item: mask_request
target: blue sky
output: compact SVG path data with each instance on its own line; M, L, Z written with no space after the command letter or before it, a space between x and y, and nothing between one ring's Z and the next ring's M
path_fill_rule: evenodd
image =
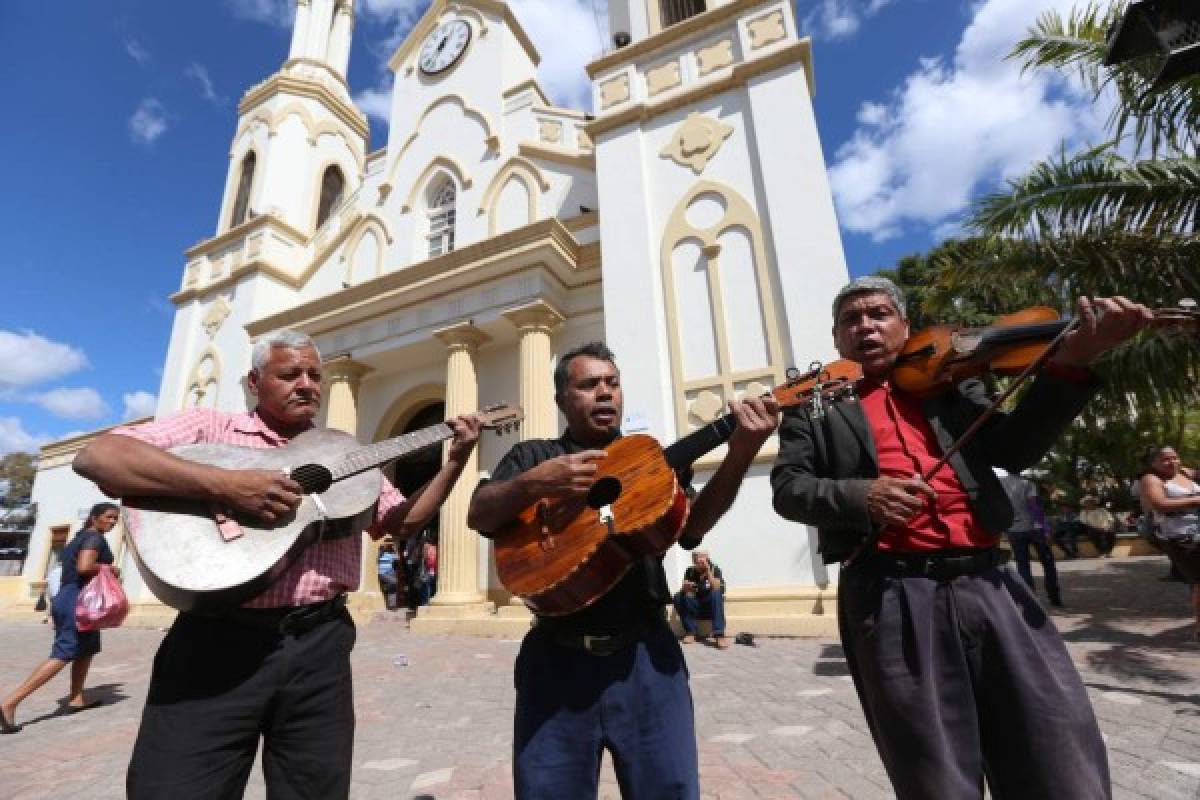
M0 41L9 67L0 78L9 113L1 136L10 190L0 193L0 272L4 286L0 331L0 454L110 424L152 408L174 312L166 297L178 288L185 248L213 234L240 94L279 67L289 46L288 0L114 0L61 4L32 0L0 2ZM1051 78L1021 75L1000 57L1043 9L1069 7L1067 0L797 0L797 13L805 33L813 35L817 83L816 111L852 273L859 274L892 265L903 254L924 251L954 231L969 201L1067 143L1069 148L1100 139L1102 115L1076 87ZM579 107L588 95L582 68L602 47L593 6L603 11L603 0L514 0L510 3L544 56L541 78L556 101ZM361 106L371 115L373 150L384 142L387 121L377 116L388 91L384 63L429 0L360 0L349 79Z

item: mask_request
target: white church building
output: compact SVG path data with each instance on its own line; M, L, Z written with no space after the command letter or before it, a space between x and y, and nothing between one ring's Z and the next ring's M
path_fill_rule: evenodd
M346 80L355 0L299 0L290 50L280 70L244 93L230 149L228 173L213 236L186 250L157 408L160 418L193 406L246 410L245 379L255 338L285 326L312 334L326 362L324 422L372 443L490 403L520 403L527 415L518 433L486 437L440 515L439 593L412 621L416 630L511 634L530 624L528 612L498 583L490 543L466 526L466 507L476 484L517 439L558 436L564 426L552 398L555 355L597 338L614 350L625 388L625 429L649 432L666 445L720 415L729 399L778 385L788 368L832 356L829 302L848 276L811 102L814 87L810 40L799 38L791 0L608 0L615 48L587 66L593 93L593 113L553 106L537 81L538 51L507 4L498 0L436 0L390 59L394 85L387 142L370 152L367 119L353 102ZM733 508L705 540L727 579L729 629L784 634L833 632L832 576L816 554L816 532L780 519L772 510L769 474L777 446L772 438L757 459ZM23 574L0 588L8 613L29 613L57 550L80 526L78 511L103 497L69 467L91 434L44 447L34 492L39 514ZM116 542L137 621L159 622L170 614L140 582L126 541ZM351 605L360 615L383 606L375 578L375 547L364 546L364 580ZM424 481L441 456L402 462L397 481L403 487ZM676 548L666 555L667 575L677 587L690 555ZM717 450L697 463L695 484L700 487L723 455Z

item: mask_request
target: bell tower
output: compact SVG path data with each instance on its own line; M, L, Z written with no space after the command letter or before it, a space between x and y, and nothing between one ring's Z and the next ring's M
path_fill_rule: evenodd
M699 14L730 4L735 0L609 0L608 4L613 46L621 48L650 36Z
M262 215L272 215L300 233L311 237L338 207L361 184L369 135L366 117L354 106L346 79L354 21L355 0L295 0L296 14L288 58L279 71L245 93L239 105L239 119L230 154L230 165L216 233L220 235Z

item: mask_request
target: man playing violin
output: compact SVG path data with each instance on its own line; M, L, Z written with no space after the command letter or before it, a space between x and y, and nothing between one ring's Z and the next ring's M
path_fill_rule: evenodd
M1067 336L1014 411L988 419L975 438L926 481L920 479L985 408L989 399L980 380L965 381L922 401L890 385L889 374L910 335L902 293L890 280L868 276L846 286L834 299L834 340L840 355L862 366L859 402L835 404L821 417L800 408L787 411L780 432L781 449L772 473L775 510L788 519L815 526L825 563L845 562L839 578L838 617L843 647L869 727L900 800L955 800L982 797L985 775L994 798L1111 798L1106 752L1084 686L1056 630L1025 583L1004 565L997 544L1014 513L992 466L1017 473L1038 461L1094 394L1097 381L1087 365L1133 335L1151 319L1148 309L1120 298L1079 301L1080 325Z
M178 797L241 797L261 738L263 771L270 796L338 798L349 794L354 723L350 654L355 638L354 624L345 608L345 593L360 584L361 534L353 533L313 543L257 597L223 615L179 614L157 652L139 732L127 776L127 795L132 799ZM96 439L75 458L74 469L114 496L166 496L199 499L271 522L284 518L300 505L304 489L282 471L219 468L180 459L165 450L181 444L222 443L254 448L277 448L313 426L321 405L322 362L314 342L302 332L282 330L255 342L247 385L257 399L256 408L244 414L197 408L146 424L121 428ZM398 541L418 532L444 502L479 438L480 420L466 415L449 422L455 433L443 468L409 499L385 481L369 534L378 539L389 532Z
M515 666L514 783L517 800L582 800L596 796L602 749L609 749L624 798L699 798L698 767L691 696L682 650L667 625L664 607L672 601L660 556L640 557L614 587L582 611L556 617L540 617L524 640ZM554 373L557 406L566 418L567 429L559 439L525 441L515 445L476 492L469 507L468 525L492 539L522 511L541 498L584 498L593 484L606 447L620 436L624 394L613 355L603 343L594 342L563 354ZM748 467L779 421L778 403L769 397L729 403L737 421L724 461L694 499L679 544L693 550L733 502ZM679 482L687 487L691 476L683 475Z

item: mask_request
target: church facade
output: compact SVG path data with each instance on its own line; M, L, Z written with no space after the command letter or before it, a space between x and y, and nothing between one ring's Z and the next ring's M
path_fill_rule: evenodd
M605 340L615 353L625 389L625 430L647 432L667 444L719 416L730 399L779 385L788 368L831 357L829 302L847 275L811 101L814 90L810 42L799 37L790 0L609 0L615 48L586 67L593 87L593 114L554 106L537 82L538 51L509 7L499 0L436 0L389 61L395 79L387 143L371 153L366 118L355 106L345 79L355 12L353 0L299 0L290 51L282 69L245 93L241 103L214 235L186 251L156 415L198 406L244 411L252 401L244 381L254 339L282 327L313 335L326 363L324 423L373 443L493 403L521 404L526 416L519 431L485 438L439 517L439 592L412 622L420 631L517 632L530 618L497 580L490 544L466 526L466 505L476 484L518 438L555 437L562 431L550 379L557 354L591 340ZM728 580L730 628L767 633L832 632L831 580L815 551L815 533L774 515L768 477L776 446L773 438L755 463L732 510L705 540ZM40 514L20 587L8 591L20 606L29 604L59 541L98 492L70 472L70 460L89 436L47 446L34 491ZM375 548L364 546L364 581L352 604L361 612L383 607L374 579ZM155 619L167 612L140 583L126 555L134 618ZM438 453L399 464L396 483L413 489L437 464ZM667 573L677 583L689 558L677 548L666 556ZM695 464L700 487L723 456L719 449Z

